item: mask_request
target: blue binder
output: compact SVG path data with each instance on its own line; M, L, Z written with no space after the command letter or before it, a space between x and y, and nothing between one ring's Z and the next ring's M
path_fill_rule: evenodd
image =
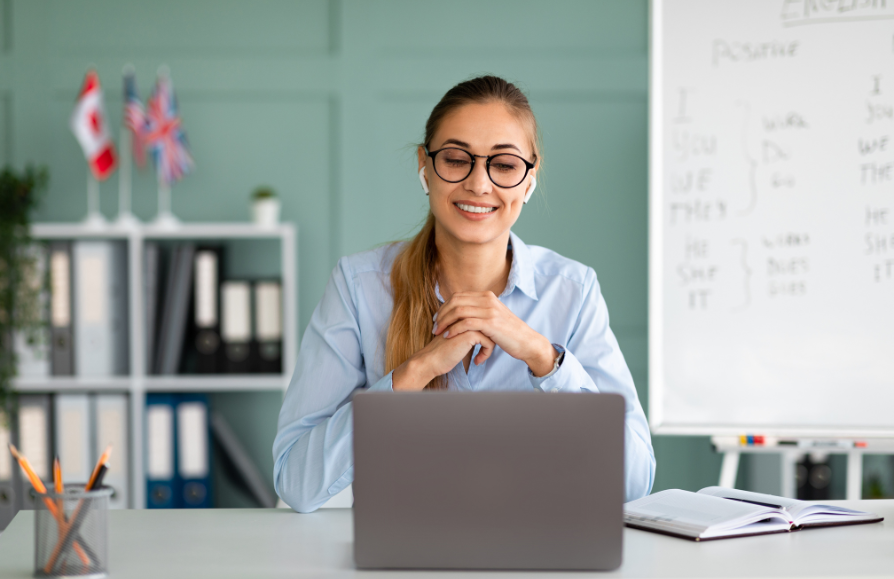
M183 508L211 508L213 504L212 500L210 426L208 397L203 394L182 394L177 397L176 421L177 425L177 472L175 486L177 497L177 506Z
M175 414L176 398L173 394L146 394L146 422L145 426L146 438L146 462L145 467L147 490L146 499L148 508L174 508L178 506L175 486L177 449L176 440L176 418Z

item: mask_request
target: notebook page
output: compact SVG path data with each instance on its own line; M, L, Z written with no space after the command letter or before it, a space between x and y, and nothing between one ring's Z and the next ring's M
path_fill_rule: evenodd
M656 527L685 532L696 536L711 528L718 530L735 528L767 518L776 512L775 510L746 503L731 501L705 494L698 494L676 489L670 489L624 504L625 520Z
M872 518L878 517L872 514L836 506L819 504L766 494L713 486L702 489L697 493L742 501L748 501L769 506L778 506L786 511L791 516L792 522L798 524L818 522L818 517L825 522L841 521L843 517Z

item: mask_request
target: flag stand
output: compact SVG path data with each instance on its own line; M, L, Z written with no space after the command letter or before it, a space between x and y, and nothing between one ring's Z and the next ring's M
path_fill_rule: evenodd
M119 170L119 213L114 225L119 228L126 229L133 229L140 223L131 210L132 175L131 168L131 156L129 152L131 146L130 142L131 138L127 127L120 129L120 150L126 152L121 156Z
M181 224L180 220L175 217L171 210L171 191L170 184L166 183L162 180L158 181L158 214L153 223L156 227L163 229L177 229Z
M100 196L99 183L88 169L87 184L87 200L88 212L86 217L83 222L84 226L91 229L104 229L107 225L106 220L100 211Z

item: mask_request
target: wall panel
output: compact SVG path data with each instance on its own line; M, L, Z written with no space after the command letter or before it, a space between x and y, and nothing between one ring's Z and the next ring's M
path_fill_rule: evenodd
M88 3L58 0L50 3L48 15L53 49L60 54L77 54L92 58L100 54L119 53L173 55L195 55L213 59L236 54L278 58L308 53L324 53L330 51L330 9L328 0L253 0L249 2L238 0L154 0L150 2L122 2L114 0L96 0Z

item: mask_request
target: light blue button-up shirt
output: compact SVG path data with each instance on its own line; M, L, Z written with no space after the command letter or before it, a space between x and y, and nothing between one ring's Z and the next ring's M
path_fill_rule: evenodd
M390 281L391 264L402 245L393 244L340 259L305 332L293 377L284 399L273 448L275 489L280 497L298 512L313 511L353 482L352 397L357 390L392 391L392 375L384 372L385 342L393 303ZM608 312L594 270L545 248L526 245L513 233L511 237L512 261L507 285L499 299L518 317L566 353L558 370L545 378L534 377L525 363L509 356L497 346L489 359L479 366L471 363L467 374L461 361L448 375L448 389L458 391L522 391L536 389L548 392L601 392L622 394L626 401L625 430L625 485L627 502L649 494L654 480L655 462L648 426L630 373L610 326Z

